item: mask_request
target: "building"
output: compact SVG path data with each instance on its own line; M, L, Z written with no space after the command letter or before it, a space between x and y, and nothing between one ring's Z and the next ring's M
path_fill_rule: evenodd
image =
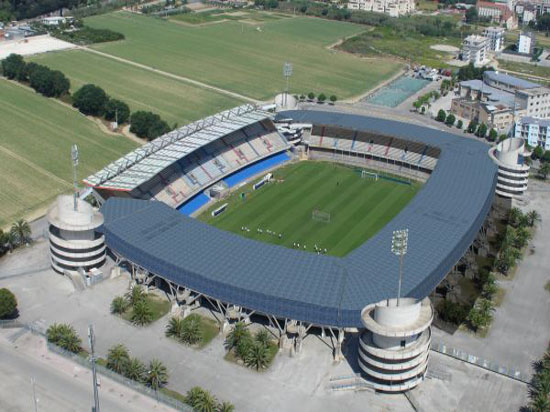
M58 272L83 270L88 271L94 268L99 268L105 261L106 255L105 238L98 230L104 221L103 216L88 203L77 198L77 206L75 211L72 195L61 195L50 208L47 215L49 226L48 234L50 246L50 256L53 269Z
M461 50L460 55L460 59L475 64L473 65L480 66L487 62L487 52L489 44L489 39L486 37L478 35L469 35L464 39Z
M521 32L519 33L516 45L518 53L525 54L532 54L535 43L535 36L533 32Z
M387 14L393 17L400 17L398 16L409 14L415 11L416 7L414 0L350 0L347 5L347 8L351 10L358 10L375 12Z
M509 30L516 29L518 24L517 23L517 19L513 11L508 6L508 5L484 1L478 1L476 4L476 8L480 17L489 18L491 22L505 26Z
M528 2L520 2L515 5L515 11L520 20L521 24L525 25L532 21L536 19L538 11L537 12L537 7L534 3Z
M483 75L483 80L471 80L460 82L459 87L459 97L452 100L451 105L451 113L458 117L467 121L473 120L479 123L484 123L490 128L494 128L500 133L507 133L512 127L515 120L522 116L528 116L540 118L550 118L550 90L535 83L508 75L493 71L486 71Z
M423 381L427 369L431 339L431 325L433 318L433 309L428 297L420 301L410 298L388 299L375 304L368 305L362 312L362 321L366 330L361 334L358 350L358 363L360 368L369 382L376 390L388 392L400 392L412 389Z
M488 48L492 51L498 52L504 49L504 39L505 29L501 27L488 27L483 31L483 36L489 39Z
M510 199L520 199L527 188L530 166L524 163L524 158L531 154L525 150L525 141L521 138L510 138L501 142L496 146L489 149L489 156L495 163L498 167L498 178L496 188L496 192L499 196Z
M514 136L517 138L521 138L525 141L532 147L540 146L546 150L550 150L550 120L539 119L525 116L516 121L515 126L515 131Z
M49 17L45 17L41 19L41 23L44 25L49 26L58 26L64 24L71 23L74 21L74 17L70 16L67 17L63 16L51 16Z

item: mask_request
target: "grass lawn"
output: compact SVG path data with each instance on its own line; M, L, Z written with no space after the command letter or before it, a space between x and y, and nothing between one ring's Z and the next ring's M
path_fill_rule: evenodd
M388 27L379 27L346 40L339 48L342 50L370 57L385 55L392 55L406 60L410 59L411 63L426 65L431 67L440 68L449 66L445 61L451 58L451 54L433 49L429 46L440 44L460 47L460 39L456 38L444 38L424 36L419 34L405 34L397 32Z
M282 68L284 62L291 62L294 68L290 83L290 91L297 94L310 92L332 94L341 99L361 94L397 72L401 65L387 60L366 61L352 55L329 50L328 46L345 37L354 35L363 31L364 26L341 22L310 18L283 18L263 22L261 26L233 21L197 27L186 26L172 22L123 12L119 12L86 18L86 24L96 28L108 28L125 34L126 40L118 42L99 44L91 46L101 51L248 96L257 99L270 99L284 88Z
M291 17L290 15L259 11L257 10L236 10L218 9L201 12L194 12L170 16L169 17L170 20L184 22L190 24L202 24L209 23L232 20L233 21L242 21L248 23L259 23L272 20L277 20Z
M210 212L219 206L218 202L202 214L199 219L220 228L257 240L292 248L294 242L307 245L307 250L313 252L314 244L321 248L327 248L330 255L343 256L363 243L377 232L398 213L412 198L421 186L417 182L409 186L381 179L377 181L361 178L354 168L332 163L307 161L288 165L275 171L274 178L283 182L272 182L253 192L250 183L219 203L229 203L226 211L216 217L212 217ZM315 207L330 214L330 223L312 220L312 211ZM240 199L240 192L248 192L244 202ZM266 234L268 229L283 236ZM240 229L245 225L251 232L244 232ZM263 229L263 233L257 233L258 228Z
M528 75L533 75L546 78L546 81L539 79L533 80L536 82L550 84L550 67L536 66L532 64L526 63L514 62L502 60L498 60L499 68L527 74Z
M171 303L166 299L164 299L154 294L149 293L145 295L145 299L151 308L153 313L153 315L151 323L159 319L165 315L169 312L171 307ZM129 306L127 310L121 315L122 318L130 322L132 318L133 310L132 306Z
M72 187L72 167L70 159L70 147L75 143L79 146L80 162L78 168L78 178L81 179L95 172L117 158L135 148L136 144L121 136L104 134L94 123L77 112L66 107L54 100L46 98L18 85L0 79L0 95L2 99L0 145L0 227L8 225L18 218L23 217L49 205L58 194L70 191Z
M175 123L182 125L232 107L242 104L240 100L173 79L121 62L88 52L80 50L72 50L39 55L26 59L61 71L67 75L71 82L71 89L73 93L84 84L93 83L103 88L110 96L125 101L130 107L132 111L139 110L151 111L157 113L171 125Z
M417 9L419 10L432 12L438 10L438 4L440 4L436 1L430 0L421 0L416 4L418 4Z
M218 324L215 320L201 316L200 317L201 340L197 347L201 349L208 345L219 333L219 328Z

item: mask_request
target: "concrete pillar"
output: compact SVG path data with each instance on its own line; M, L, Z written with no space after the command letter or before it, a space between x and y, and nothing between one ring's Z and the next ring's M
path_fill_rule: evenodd
M342 344L344 339L344 334L343 332L340 328L338 331L336 345L335 343L334 357L334 361L339 362L343 360L342 348Z

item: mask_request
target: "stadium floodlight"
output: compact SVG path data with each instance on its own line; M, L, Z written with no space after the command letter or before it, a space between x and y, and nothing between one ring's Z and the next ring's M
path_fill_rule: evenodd
M77 193L78 189L77 184L77 166L79 161L79 157L78 148L76 144L73 144L71 148L71 156L73 168L73 205L75 212L77 209Z
M289 79L292 75L293 71L293 67L291 63L287 62L286 61L283 65L283 77L285 78L286 82L286 86L284 96L284 106L286 106L287 102L287 98L289 90Z
M398 307L400 304L400 300L402 279L403 259L404 255L407 253L408 243L408 229L402 229L393 231L392 238L392 242L391 249L392 253L399 257L399 280L398 284L397 305Z

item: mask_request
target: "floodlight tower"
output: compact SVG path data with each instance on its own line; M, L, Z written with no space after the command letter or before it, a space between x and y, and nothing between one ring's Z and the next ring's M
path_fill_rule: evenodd
M393 231L391 249L392 253L399 257L399 280L398 284L397 305L398 307L400 304L400 300L402 280L403 260L404 256L407 252L408 244L408 229L402 229Z
M286 81L286 86L284 96L284 105L286 108L287 104L287 100L289 89L289 80L293 72L293 67L291 63L287 62L285 62L283 66L283 75Z
M88 330L88 336L91 353L90 360L92 368L93 387L94 401L94 405L92 408L92 412L100 412L97 379L96 367L95 362L96 362L95 353L95 337L92 323L90 324Z
M77 183L77 167L79 160L78 148L76 144L73 144L71 148L71 156L73 168L73 191L74 189L73 198L73 206L75 212L77 209L77 194L78 190Z

